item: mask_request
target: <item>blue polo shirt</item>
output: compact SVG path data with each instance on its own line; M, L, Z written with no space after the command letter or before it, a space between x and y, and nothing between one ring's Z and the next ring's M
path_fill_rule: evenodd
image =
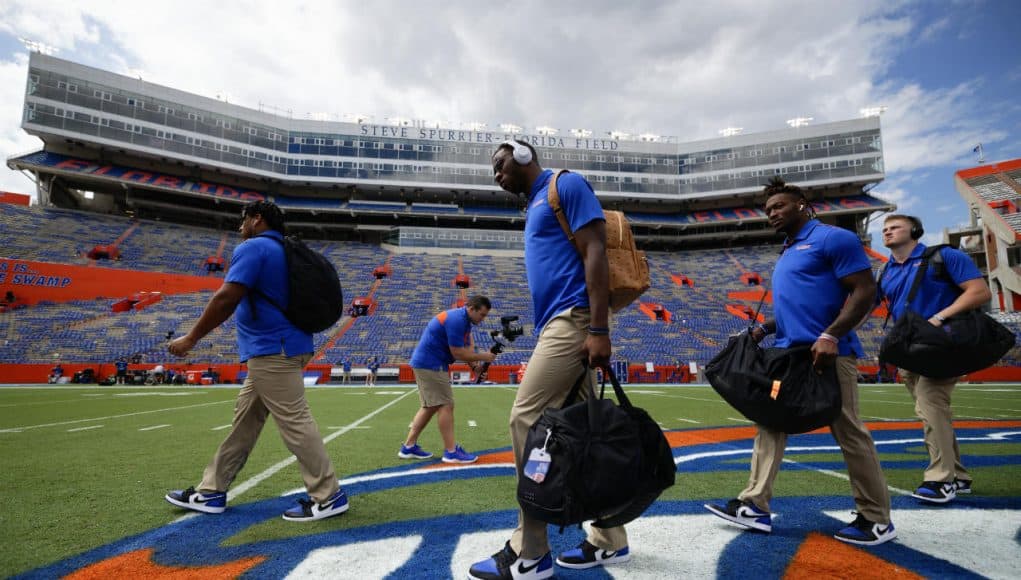
M449 347L465 347L470 344L472 323L468 315L466 306L441 312L431 320L423 332L419 342L414 351L410 363L410 367L430 370L443 371L448 369L448 365L454 363L455 359Z
M526 273L534 308L534 334L538 336L546 323L556 315L572 307L588 307L589 303L583 263L577 250L564 233L548 202L548 186L554 172L546 169L536 180L528 197L524 236ZM601 206L592 188L582 176L574 173L564 173L558 181L557 186L561 205L572 233L581 229L595 220L605 220Z
M795 345L813 344L821 333L836 319L849 294L840 283L840 278L872 268L858 236L847 230L822 224L816 220L809 220L793 238L785 241L785 250L778 260L773 272L773 305L777 325L776 346L785 348ZM839 339L838 352L841 356L852 355L863 357L863 351L857 335L853 331Z
M268 296L282 307L286 307L289 298L287 265L282 244L274 239L282 240L282 235L274 229L247 240L235 247L225 281L244 285L250 291L236 308L235 315L240 361L244 362L253 357L284 353L288 357L314 352L312 335L304 332L291 324L280 310L251 290L256 290ZM253 318L253 303L256 314Z
M352 368L352 364L349 359L345 359L342 363L344 372L350 372Z
M970 280L983 277L976 265L965 253L953 248L945 247L940 249L945 273L951 280L942 276L937 277L931 262L910 309L927 319L953 303L961 293L959 285ZM908 294L921 262L922 255L926 248L924 244L919 243L903 264L897 263L891 255L880 282L880 298L889 298L891 306L891 317L896 320L903 315Z

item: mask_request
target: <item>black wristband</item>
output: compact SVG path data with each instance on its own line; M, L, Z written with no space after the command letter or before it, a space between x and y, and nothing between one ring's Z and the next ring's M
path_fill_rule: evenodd
M605 336L610 334L609 328L605 328L595 327L589 326L587 330L589 335L600 336Z

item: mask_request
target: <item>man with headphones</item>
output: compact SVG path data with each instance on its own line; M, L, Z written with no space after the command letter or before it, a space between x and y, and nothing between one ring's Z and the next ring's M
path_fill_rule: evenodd
M786 235L783 251L775 266L771 279L774 318L754 328L751 335L758 343L769 333L776 333L775 346L783 348L810 344L814 367L835 366L842 397L841 413L829 428L841 450L846 464L857 513L855 521L833 534L837 540L857 545L871 546L881 544L897 537L890 516L890 497L874 441L859 416L857 359L864 354L853 328L867 316L875 300L875 284L869 260L858 237L848 230L823 224L814 218L811 206L799 187L787 184L777 176L765 188L765 212L770 226ZM787 434L757 424L748 484L735 498L722 505L705 504L705 508L717 516L739 527L766 533L772 532L772 516L769 505L787 442Z
M609 318L609 270L606 252L605 216L589 182L576 173L563 173L556 182L563 212L575 238L575 245L568 239L548 202L548 190L555 173L540 166L534 148L521 140L502 142L492 156L494 179L503 189L526 200L525 243L526 274L534 308L534 330L538 342L529 360L528 371L520 382L510 416L510 429L514 456L520 478L522 451L528 431L546 408L560 408L577 380L588 370L590 380L596 368L607 368L611 353ZM470 567L468 577L481 580L550 578L554 572L546 522L528 517L519 510L519 524L502 550ZM577 548L561 553L555 562L561 567L580 569L624 562L630 558L625 528L589 528L586 539Z
M915 402L915 410L923 425L924 438L931 462L924 472L923 482L912 495L922 501L939 504L950 502L958 493L971 494L972 477L963 466L952 423L951 395L958 378L939 379L922 376L902 369L901 375ZM980 307L991 299L991 293L974 262L960 250L942 246L938 251L943 260L942 272L930 265L910 306L911 310L926 318L935 326L941 326L947 318ZM899 214L886 216L882 232L884 245L891 251L890 260L880 273L878 300L887 300L891 316L895 321L904 314L908 295L927 246L918 241L925 233L918 217Z

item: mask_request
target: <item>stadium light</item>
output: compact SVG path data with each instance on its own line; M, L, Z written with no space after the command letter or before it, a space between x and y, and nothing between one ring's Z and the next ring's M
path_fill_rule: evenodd
M643 133L638 136L639 141L651 142L655 142L659 141L660 137L659 135L650 133Z
M502 130L508 133L519 134L523 131L522 127L512 123L503 123L499 125Z
M347 113L343 115L343 119L346 121L357 124L361 124L372 120L372 117L367 115Z
M465 125L468 130L479 132L483 131L488 127L487 123L481 122L469 122L465 124Z
M40 42L19 37L18 39L25 47L31 51L40 53L46 55L52 55L60 51L59 49L50 45Z
M557 134L558 130L554 128L547 126L539 126L535 129L540 135L549 136L553 136Z
M412 125L412 120L402 117L397 116L395 117L386 117L385 120L387 123L393 126L406 127Z
M806 126L815 119L812 117L797 117L792 119L788 119L786 122L790 127L795 128L799 127Z
M728 137L732 136L739 135L743 132L743 128L735 127L727 127L718 131L719 134L724 137Z
M569 132L576 137L581 138L586 138L592 136L592 131L584 129L570 129Z
M330 116L329 112L309 112L311 113L306 113L306 117L316 121L328 121Z
M617 140L625 140L630 138L630 134L626 132L614 130L607 133L612 139Z
M861 118L876 117L880 116L887 110L887 106L874 106L872 107L867 107L859 109L859 114Z

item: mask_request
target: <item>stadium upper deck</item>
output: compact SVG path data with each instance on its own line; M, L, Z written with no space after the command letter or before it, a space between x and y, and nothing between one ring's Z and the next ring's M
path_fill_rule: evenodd
M749 222L759 236L771 233L751 202L769 176L779 175L810 190L814 200L837 202L819 208L820 214L833 213L851 230L869 213L894 208L891 204L861 194L884 177L880 121L874 117L686 143L461 130L413 125L389 126L294 119L258 111L40 54L31 53L22 128L44 140L47 156L31 155L9 160L8 165L54 179L40 179L39 199L52 204L50 185L107 192L116 199L105 211L146 205L172 212L180 202L194 214L224 212L219 202L244 200L244 192L270 197L297 212L305 212L316 227L334 227L347 216L378 228L396 225L461 227L465 219L494 219L521 227L517 202L493 184L490 157L498 143L513 137L535 144L544 166L570 169L586 175L604 204L626 211L651 227L638 236L740 234ZM355 202L406 202L408 212L402 207L356 207ZM502 215L468 211L469 205L512 210ZM341 209L328 219L314 215ZM435 224L422 221L425 212Z

